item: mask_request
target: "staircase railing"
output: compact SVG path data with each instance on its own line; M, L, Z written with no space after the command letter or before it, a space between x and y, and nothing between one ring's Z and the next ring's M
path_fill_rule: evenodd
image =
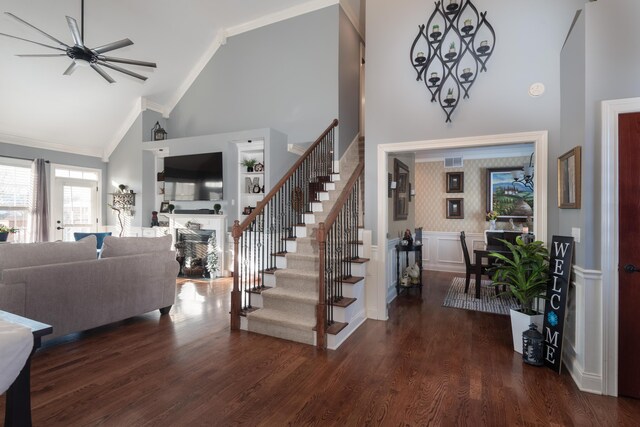
M335 119L331 124L305 152L256 207L241 223L237 220L233 224L232 234L234 241L234 283L231 295L231 329L240 329L240 317L243 313L252 309L252 294L264 289L264 274L273 273L276 269L276 258L286 253L286 240L296 238L296 225L304 224L304 216L314 199L322 181L329 180L333 172L334 132L339 120Z
M319 223L317 235L319 254L319 292L316 319L317 348L326 348L326 334L337 323L334 319L334 306L343 299L343 283L352 277L352 261L359 258L358 251L358 231L361 224L361 209L360 190L363 183L363 177L364 163L361 161L356 168L324 222Z

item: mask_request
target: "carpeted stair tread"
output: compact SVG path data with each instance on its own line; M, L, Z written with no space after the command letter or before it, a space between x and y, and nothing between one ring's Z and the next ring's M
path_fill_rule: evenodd
M250 322L255 320L287 327L294 329L309 331L313 329L316 325L316 321L303 316L299 316L289 313L284 313L280 311L267 308L263 308L246 315Z
M290 301L293 303L311 304L314 305L318 303L318 297L317 293L307 291L291 289L276 288L271 289L267 292L262 293L263 298L278 298Z
M291 268L282 269L275 272L274 274L276 277L291 278L309 279L316 280L318 279L318 274L317 272L302 270L298 270Z

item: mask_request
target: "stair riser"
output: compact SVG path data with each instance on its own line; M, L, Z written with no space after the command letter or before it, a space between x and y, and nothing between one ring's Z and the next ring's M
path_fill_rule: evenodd
M354 318L356 313L363 310L364 308L360 302L360 300L356 300L355 302L350 305L346 307L334 307L333 314L334 312L334 320L338 322L342 322L351 323L353 318Z
M306 226L296 226L295 229L296 236L299 238L307 237L307 233L308 231Z
M351 263L351 274L355 276L364 277L366 276L366 264L356 263Z
M263 303L263 299L261 294L252 294L251 297L251 306L254 308L260 308L264 307Z
M310 208L311 212L323 212L323 203L321 202L313 202L310 204Z
M285 243L286 251L289 253L293 253L297 252L297 241L287 240Z
M264 277L263 282L265 286L271 287L275 287L276 285L276 280L274 275L272 274L264 274Z
M248 326L248 330L260 334L267 335L288 340L311 345L316 345L316 338L314 330L304 331L296 329L261 321L256 319L249 319Z
M323 191L318 191L320 192L316 192L316 193L318 200L322 201L329 200L330 194L329 192Z
M286 256L286 260L287 268L291 269L300 270L308 272L319 272L319 263L317 258L299 258Z
M306 213L305 212L304 217L305 224L315 224L315 216L311 213Z
M288 298L282 298L278 296L269 296L267 291L263 296L264 309L267 308L277 310L283 313L287 313L296 316L301 316L309 319L315 322L316 304L309 302L293 301Z
M362 311L358 312L355 316L343 330L339 334L335 335L327 334L327 348L331 350L335 350L366 320L364 308Z
M355 298L359 301L364 301L364 280L362 280L355 284L351 284L343 283L343 296L349 298Z

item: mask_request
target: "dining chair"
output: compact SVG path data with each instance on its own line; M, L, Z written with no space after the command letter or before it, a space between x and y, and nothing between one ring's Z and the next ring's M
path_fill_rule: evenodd
M466 267L466 272L465 293L467 293L469 288L471 275L475 273L477 266L476 264L472 264L468 249L466 242L465 232L461 230L460 237L461 245ZM482 265L481 268L482 275L486 275L491 267L488 265Z

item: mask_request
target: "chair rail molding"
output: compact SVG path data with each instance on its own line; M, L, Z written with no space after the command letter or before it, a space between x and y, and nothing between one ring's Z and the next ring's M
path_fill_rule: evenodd
M377 187L376 191L378 195L377 202L378 209L377 222L377 244L383 248L388 224L387 198L379 195L387 195L387 156L391 153L411 152L434 149L467 148L530 143L534 143L534 162L536 169L535 177L534 208L534 231L541 241L547 240L548 145L548 130L528 132L464 137L458 138L387 143L378 145L376 159ZM386 304L381 304L386 300L387 290L386 264L392 261L387 255L387 251L380 251L377 266L377 283L372 282L379 294L378 301L379 305L378 310L384 311L386 316L387 309Z
M603 337L602 355L603 367L603 394L617 396L618 392L618 324L619 286L617 268L619 260L618 245L618 212L618 116L625 113L640 112L640 97L614 100L602 101L601 106L601 203L600 207L601 227L601 247L602 285L601 306L603 323L602 327Z

